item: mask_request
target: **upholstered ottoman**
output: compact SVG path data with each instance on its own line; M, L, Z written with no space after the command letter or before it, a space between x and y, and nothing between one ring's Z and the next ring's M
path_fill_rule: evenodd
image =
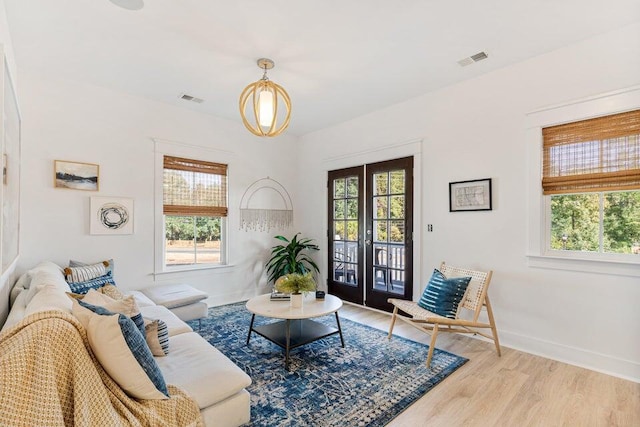
M173 285L166 285L150 287L142 290L145 295L157 305L161 305L169 309L179 318L184 321L199 319L207 316L207 304L203 301L209 296L204 292L185 284L175 284Z

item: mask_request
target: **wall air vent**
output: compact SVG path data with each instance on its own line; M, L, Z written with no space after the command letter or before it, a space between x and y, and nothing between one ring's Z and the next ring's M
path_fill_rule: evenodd
M180 97L180 99L197 103L203 103L204 101L203 99L199 98L186 94L182 94Z
M488 56L487 53L483 52L479 52L479 53L473 55L469 57L464 58L456 62L461 66L466 66L471 64L485 59L489 57Z

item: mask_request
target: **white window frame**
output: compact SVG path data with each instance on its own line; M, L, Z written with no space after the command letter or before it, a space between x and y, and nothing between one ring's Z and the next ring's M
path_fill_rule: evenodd
M233 156L231 152L153 138L155 147L154 170L154 237L154 274L174 273L231 267L229 256L229 221L230 209L227 217L221 220L221 241L220 254L221 260L219 264L196 264L169 266L165 265L165 216L163 210L163 191L164 155L227 164L227 199L229 199L229 192L231 177L231 163Z
M528 166L527 190L528 234L527 258L529 266L536 267L631 276L640 277L640 259L637 255L606 253L592 253L573 251L551 250L549 240L551 227L550 208L550 196L543 196L541 187L542 173L542 128L572 122L623 112L640 108L640 85L624 89L545 108L528 113L526 119L526 150Z

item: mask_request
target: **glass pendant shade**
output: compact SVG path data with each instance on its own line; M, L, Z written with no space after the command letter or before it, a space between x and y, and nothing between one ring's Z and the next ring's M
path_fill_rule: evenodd
M263 89L260 93L258 99L259 108L258 109L258 120L261 127L270 127L274 117L274 111L277 106L273 104L275 99L272 92Z
M288 126L290 121L291 103L289 96L285 90L279 85L269 80L266 75L266 70L273 67L273 62L266 59L261 59L257 61L259 66L264 66L264 75L262 79L248 85L242 92L240 96L239 105L240 113L245 126L253 135L272 137L281 134Z

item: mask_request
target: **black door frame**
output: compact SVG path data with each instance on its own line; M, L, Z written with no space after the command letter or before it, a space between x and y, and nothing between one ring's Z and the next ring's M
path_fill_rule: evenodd
M327 246L328 250L327 263L328 271L327 285L329 293L337 296L346 301L387 311L392 311L392 305L386 302L388 298L413 299L413 173L414 159L413 155L408 157L371 163L327 172L327 188L328 192L327 203ZM379 291L374 289L373 266L373 244L364 244L368 239L372 239L373 235L366 235L366 230L372 230L373 222L373 193L372 189L374 172L402 169L407 171L405 177L405 194L410 196L405 198L404 284L403 294ZM351 176L358 176L358 208L357 267L355 271L357 286L350 286L335 280L334 273L334 243L333 204L334 198L333 180ZM346 281L349 272L345 265L342 279Z

